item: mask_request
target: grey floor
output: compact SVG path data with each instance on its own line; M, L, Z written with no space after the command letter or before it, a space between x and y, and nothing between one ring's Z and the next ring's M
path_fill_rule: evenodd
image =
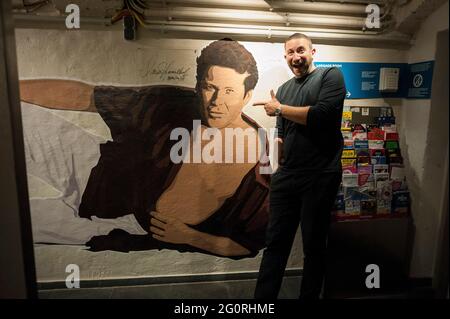
M165 284L158 284L100 287L72 289L43 289L39 290L39 298L42 299L253 299L253 293L257 279L241 279L239 280L211 281L200 282ZM434 298L434 290L430 287L424 286L396 292L397 293L382 293L364 294L357 296L341 295L329 296L333 299L430 299ZM301 276L291 276L285 276L279 295L279 299L297 299L300 290Z
M47 289L39 291L39 298L44 299L77 299L81 298L86 299L142 299L252 299L256 281L256 279L248 279L246 280L235 280L204 282L186 283L145 285L121 287L74 288L72 289ZM293 299L297 298L300 290L301 276L291 276L284 278L279 297L281 299Z

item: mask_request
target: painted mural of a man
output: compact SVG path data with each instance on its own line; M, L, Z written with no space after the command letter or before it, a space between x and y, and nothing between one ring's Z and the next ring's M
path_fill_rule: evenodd
M264 245L264 238L268 217L267 203L268 183L259 172L260 162L228 163L174 163L169 156L171 149L177 141L169 139L172 130L179 127L192 131L193 120L202 120L202 128L213 127L222 132L228 128L255 128L255 122L243 115L242 109L249 101L258 79L258 73L254 57L237 41L215 41L203 49L197 60L197 82L195 90L174 86L121 87L105 86L92 86L78 81L58 80L25 80L20 83L22 100L43 107L67 110L98 112L111 131L112 140L100 145L100 157L97 164L92 169L77 212L80 218L119 219L130 213L148 234L133 234L117 227L106 234L95 234L86 244L92 251L109 250L124 251L158 249L174 249L180 251L197 251L215 255L236 258L256 255Z

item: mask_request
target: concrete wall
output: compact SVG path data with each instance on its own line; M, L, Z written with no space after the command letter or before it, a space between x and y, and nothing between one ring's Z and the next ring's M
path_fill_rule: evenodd
M31 223L27 198L24 152L19 103L19 92L17 83L18 77L12 17L9 13L11 9L8 1L2 1L0 5L0 134L0 211L3 219L0 225L0 299L12 298L17 299L36 298L36 277L31 234Z
M448 100L441 96L436 96L432 90L432 100L408 99L403 100L401 108L397 108L398 123L400 128L400 139L403 155L406 161L408 183L412 194L412 210L416 231L411 267L411 277L431 277L437 237L439 226L439 214L438 207L441 195L442 179L442 172L446 143L448 143L448 121L445 132L445 124L438 125L436 120L448 117ZM437 44L437 33L442 30L448 29L448 0L424 21L414 36L414 44L407 54L407 62L412 63L431 60L435 60ZM438 81L442 81L444 73L448 75L448 68L443 69L435 65L433 84L433 91ZM435 119L429 117L433 110L432 105L441 106L439 111L435 110ZM427 171L427 165L435 165L434 169ZM442 141L435 141L439 137L445 139ZM439 164L433 164L436 160ZM433 176L433 172L438 173Z

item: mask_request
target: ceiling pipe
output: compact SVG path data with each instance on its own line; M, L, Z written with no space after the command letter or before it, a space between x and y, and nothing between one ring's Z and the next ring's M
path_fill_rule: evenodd
M284 10L290 12L315 13L322 13L338 15L365 16L368 14L365 12L366 4L353 4L331 3L316 1L312 2L294 1L281 1L247 0L176 0L167 0L164 5L168 7L181 6L216 7L217 8L241 8L274 11ZM147 4L161 7L163 1L159 0L147 0Z
M247 23L251 24L255 23L268 24L288 25L319 26L333 28L344 28L357 29L361 30L365 25L365 18L305 14L295 14L297 13L282 14L271 12L262 12L247 10L225 9L207 9L188 7L177 7L176 8L158 9L154 8L145 10L144 14L146 19L165 18L169 21L178 20L226 21L240 23Z
M224 35L228 34L249 35L268 39L284 41L286 37L295 32L300 32L310 35L313 39L328 40L335 40L336 43L342 40L356 44L359 42L363 47L366 41L373 43L380 43L387 42L400 48L408 48L411 44L411 38L407 35L395 33L388 34L384 32L381 36L379 32L372 31L352 30L322 28L300 27L291 27L269 26L241 24L236 24L232 25L223 23L218 23L186 21L178 21L152 20L154 21L145 20L146 28L154 31L167 32L183 32L204 33L219 34Z
M296 29L283 30L275 29L264 29L236 28L214 27L208 26L208 27L188 25L158 25L148 25L147 28L154 31L164 32L201 33L208 33L220 35L245 35L267 39L278 40L283 41L294 32L304 32L303 29L296 30ZM314 41L318 40L325 41L333 40L336 42L342 41L347 43L351 42L355 44L364 45L368 42L372 43L396 45L402 47L407 48L410 44L409 38L397 37L385 35L386 36L369 36L361 34L337 33L330 33L325 31L321 32L315 31L306 32Z
M233 28L250 29L267 30L271 29L276 30L282 30L290 32L299 28L306 32L321 32L349 34L355 34L371 36L375 36L379 33L372 31L353 30L345 29L337 29L306 27L303 26L299 27L293 27L271 26L254 25L244 24L234 24L232 25L224 23L197 22L189 21L191 22L183 21L174 21L168 22L163 20L155 21L157 20L149 21L145 21L150 24L169 25L182 25L199 26L206 27L210 26L212 27Z
M207 28L209 27L214 28L248 30L256 30L258 34L264 31L268 36L273 31L283 31L291 34L301 29L301 31L306 33L313 32L317 32L335 34L346 34L361 35L369 37L377 36L378 32L356 30L338 29L303 27L291 27L269 26L242 24L233 24L233 25L222 23L217 23L185 21L172 21L168 22L164 20L151 20L153 21L146 20L146 27L150 25L152 29L159 25L163 29L169 26L189 26ZM404 36L401 41L407 40Z

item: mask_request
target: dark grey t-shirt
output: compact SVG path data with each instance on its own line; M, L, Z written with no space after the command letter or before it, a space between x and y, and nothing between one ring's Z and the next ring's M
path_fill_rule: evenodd
M276 96L280 103L292 106L310 106L308 113L306 125L296 123L281 117L277 118L278 136L284 139L283 147L284 157L283 169L298 172L341 172L341 166L340 158L343 146L343 139L340 129L342 116L343 104L346 94L346 90L343 76L338 68L316 68L313 72L302 78L293 78L283 84L278 90Z

